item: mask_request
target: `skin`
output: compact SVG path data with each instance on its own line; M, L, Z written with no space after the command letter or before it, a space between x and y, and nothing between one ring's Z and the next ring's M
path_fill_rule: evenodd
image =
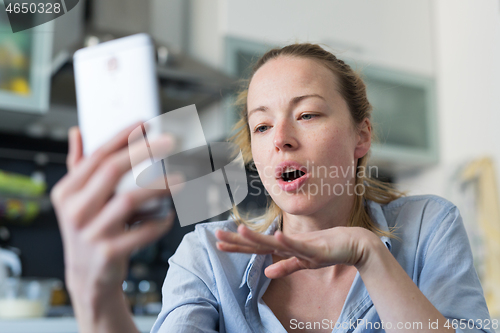
M347 167L367 153L371 144L371 125L367 118L359 125L353 126L347 105L339 93L335 76L329 69L310 59L281 56L266 63L256 72L251 81L248 94L249 126L251 134L252 154L264 186L275 202L283 210L283 231L278 231L273 235L261 235L241 225L236 233L219 230L215 233L219 240L217 246L221 251L266 254L272 254L274 263L265 269L266 276L272 279L269 290L277 280L277 286L288 286L280 289L284 294L282 299L294 299L288 294L310 293L308 299L325 299L325 288L307 288L314 280L333 284L339 281L348 292L352 282L353 270L359 272L382 321L394 323L392 330L387 328L387 332L401 331L395 326L399 322L425 322L438 319L441 327L428 332L442 332L452 330L442 327L446 320L422 293L377 236L369 230L358 227L345 227L354 198L347 190L341 195L310 195L298 192L291 195L272 190L277 181L272 173L265 172L266 168L274 168L280 161L292 159L304 165L308 161L315 161L315 165ZM302 318L337 319L346 294L345 290L336 297L342 301L339 305L325 304L329 307L326 312L315 306L304 306L298 312ZM348 173L345 177L311 177L307 183L352 186L353 179ZM286 329L286 318L290 318L291 309L281 302L277 307L271 307ZM297 97L315 95L322 96L303 98L296 104ZM314 114L318 117L304 117L303 114ZM253 109L266 110L252 112ZM288 331L301 332L296 329Z

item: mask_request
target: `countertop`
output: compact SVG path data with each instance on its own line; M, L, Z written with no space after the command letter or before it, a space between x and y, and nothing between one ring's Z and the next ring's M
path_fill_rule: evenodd
M16 320L0 320L0 332L5 333L78 333L77 323L74 317L47 317L45 318L40 318ZM148 333L156 320L156 316L135 316L134 320L140 332Z

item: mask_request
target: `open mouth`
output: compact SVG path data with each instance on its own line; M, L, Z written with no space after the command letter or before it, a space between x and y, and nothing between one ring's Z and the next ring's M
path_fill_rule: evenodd
M292 171L283 173L280 178L286 182L291 182L301 177L305 174L303 171L298 170L294 170Z

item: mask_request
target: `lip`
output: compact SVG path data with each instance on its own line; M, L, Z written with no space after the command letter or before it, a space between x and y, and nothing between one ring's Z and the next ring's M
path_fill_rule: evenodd
M288 161L284 161L278 164L275 169L275 178L277 179L281 179L282 172L287 169L286 168L290 167L303 172L307 174L308 172L306 167L295 161L289 160Z
M275 169L275 176L277 180L278 185L283 191L288 192L296 191L298 189L305 183L310 176L308 172L306 167L295 161L285 161L278 164ZM304 175L290 182L284 181L281 177L282 171L286 170L287 167L292 167L296 170L299 170L305 173Z

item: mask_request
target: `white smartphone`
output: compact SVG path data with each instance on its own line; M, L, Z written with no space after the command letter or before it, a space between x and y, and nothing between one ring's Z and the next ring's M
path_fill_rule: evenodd
M156 72L155 48L150 35L142 33L102 43L76 51L73 58L79 125L82 136L84 156L89 156L102 145L111 139L123 129L138 121L147 121L159 115L161 111L159 98L158 81ZM137 219L141 219L166 216L171 206L169 198L158 198L148 202L139 210ZM121 179L116 191L127 191L139 188L136 184L132 170Z

